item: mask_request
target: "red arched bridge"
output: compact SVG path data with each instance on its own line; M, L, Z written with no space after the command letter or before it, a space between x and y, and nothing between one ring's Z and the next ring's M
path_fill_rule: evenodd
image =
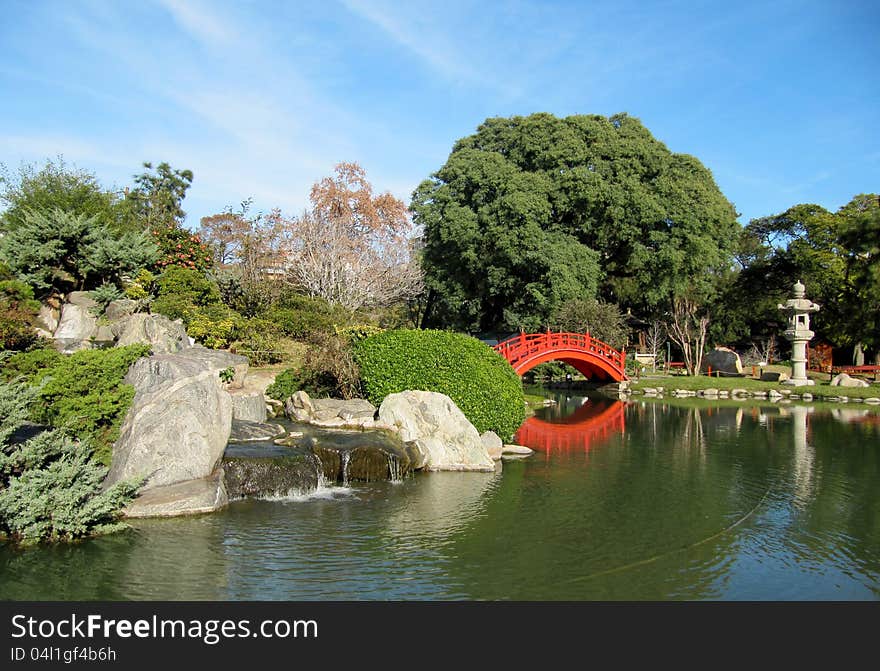
M602 381L611 380L619 382L627 379L625 372L625 352L616 350L606 343L591 337L589 333L548 332L527 334L522 332L497 344L494 349L507 359L520 376L537 365L553 360L561 361L573 367L589 379L596 378Z

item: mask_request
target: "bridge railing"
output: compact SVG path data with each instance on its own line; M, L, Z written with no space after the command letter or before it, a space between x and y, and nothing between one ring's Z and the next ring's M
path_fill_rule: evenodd
M562 350L566 349L587 352L606 359L615 367L621 371L625 370L625 351L619 351L606 343L593 337L589 333L547 332L538 333L521 333L513 336L497 344L494 349L507 358L513 366L525 359L552 350Z

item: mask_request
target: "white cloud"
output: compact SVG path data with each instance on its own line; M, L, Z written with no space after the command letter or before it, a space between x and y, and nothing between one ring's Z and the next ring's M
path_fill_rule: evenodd
M195 0L158 0L159 4L165 8L170 13L177 24L195 39L208 46L217 46L227 43L234 37L235 33L219 16L213 13L203 4Z

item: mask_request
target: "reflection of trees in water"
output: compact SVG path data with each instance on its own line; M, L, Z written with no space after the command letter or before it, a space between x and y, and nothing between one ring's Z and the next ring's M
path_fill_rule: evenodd
M17 551L0 545L0 598L16 600L125 600L226 599L226 565L223 553L223 521L215 515L174 519L133 521L133 529L71 545L61 544Z

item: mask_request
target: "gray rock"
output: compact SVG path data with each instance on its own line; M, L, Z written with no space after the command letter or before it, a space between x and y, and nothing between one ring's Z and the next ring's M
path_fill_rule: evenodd
M701 372L706 373L711 366L713 374L716 372L734 375L742 374L743 370L741 360L738 354L732 349L725 347L716 347L705 355L702 360L701 367Z
M244 388L245 389L230 389L229 394L232 400L232 410L234 419L260 423L265 422L267 418L266 403L262 391Z
M480 436L481 440L489 455L493 460L497 460L501 458L503 451L503 443L500 437L495 433L491 431L486 431Z
M135 386L134 400L122 426L120 437L114 447L111 468L104 485L135 477L148 477L145 489L206 477L215 471L223 454L231 431L232 401L221 385L218 372L230 365L243 365L244 357L202 348L192 348L173 354L162 354L138 360L130 369L124 381Z
M780 372L776 372L766 371L761 373L760 381L779 382L783 382L789 379L788 373Z
M533 454L534 450L530 448L521 445L505 444L503 448L502 454L507 455L514 455L527 456Z
M426 469L431 470L478 471L494 471L494 462L481 441L479 433L449 397L440 393L410 390L388 395L379 408L379 421L396 427L402 440L406 442L414 441L426 456Z
M92 337L92 341L99 346L107 346L113 343L115 339L115 336L110 326L106 324L101 324L99 323L93 336Z
M223 457L223 468L226 474L226 486L230 498L237 499L248 497L262 498L281 497L306 494L317 489L320 464L313 453L292 452L282 455L249 456L237 455Z
M292 420L297 421L306 422L310 420L315 409L309 396L305 391L297 391L285 401L284 407L286 415Z
M336 399L312 399L312 403L316 411L333 410L340 416L342 412L358 413L363 412L375 414L376 408L366 399L348 399L348 400Z
M242 420L233 418L230 431L229 442L263 442L271 440L285 433L285 429L279 424L255 422Z
M149 344L154 354L177 352L190 346L189 339L181 322L171 320L163 315L138 313L122 317L112 325L113 332L117 337L116 346L123 346L137 344Z
M836 386L856 388L866 388L870 386L867 381L851 377L846 373L840 373L831 380L830 386Z
M166 517L214 512L228 505L227 491L225 487L223 469L219 467L207 477L145 489L124 511L125 516L131 518L156 517Z
M37 319L37 325L42 330L51 334L55 332L59 326L61 313L60 310L49 305L43 304L40 308Z
M227 368L234 368L237 377L245 378L248 368L248 361L246 357L219 350L212 350L197 345L177 353L158 354L140 360L133 365L126 377L126 381L137 389L153 387L177 378L195 375L209 370L217 379L219 385L219 372Z
M119 320L134 313L137 306L137 301L130 299L119 299L110 302L105 309L104 314L111 322Z
M92 347L91 339L95 336L97 329L97 319L88 306L66 303L62 308L61 315L58 326L53 335L57 349L64 353L70 353L83 349L88 349Z
M288 417L295 421L312 423L322 426L341 426L345 425L360 426L372 425L376 410L375 406L363 399L311 399L305 391L298 391L285 402L285 411Z
M91 296L91 292L83 291L75 291L68 294L67 299L68 304L89 309L97 309L99 305Z
M284 413L284 404L276 399L266 398L267 414L273 418L277 417Z

